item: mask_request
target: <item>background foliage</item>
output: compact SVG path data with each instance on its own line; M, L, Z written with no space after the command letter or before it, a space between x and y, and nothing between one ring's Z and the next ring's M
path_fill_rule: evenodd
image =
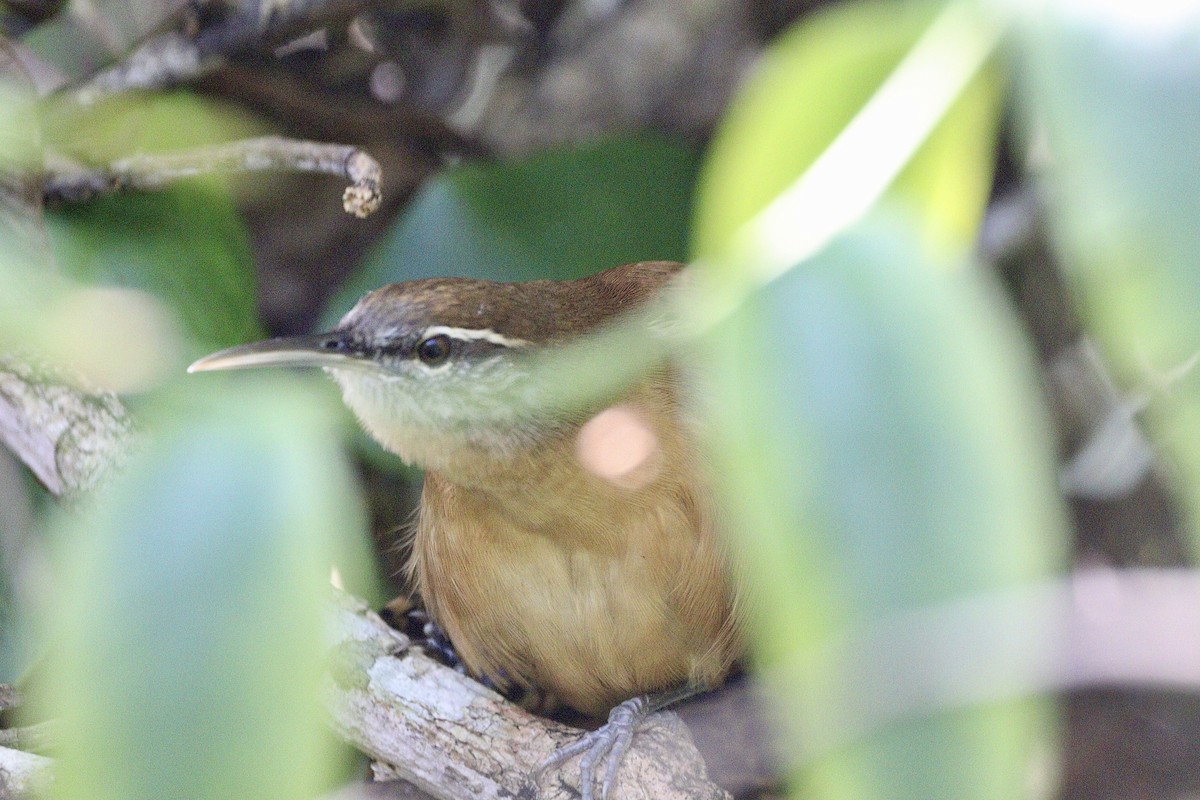
M332 564L356 592L381 600L363 552L368 528L389 545L412 488L393 460L369 450L320 380L181 375L199 353L270 334L329 327L364 291L386 282L444 274L514 280L573 277L643 258L693 260L696 283L674 309L693 332L672 353L694 376L745 581L753 590L754 671L775 700L781 768L794 797L1131 796L1150 781L1162 797L1198 788L1195 698L1151 696L1176 737L1174 756L1125 717L1146 717L1145 695L1056 694L1073 676L1027 677L1016 662L1047 658L1034 603L1027 619L991 626L989 599L1038 589L1077 563L1165 565L1190 559L1200 487L1196 377L1200 185L1200 12L1170 2L1116 3L750 3L666 5L646 0L599 12L586 3L369 4L227 48L213 68L170 93L133 93L96 105L72 101L73 91L156 29L116 25L98 38L79 9L6 7L6 35L62 74L53 91L38 70L10 65L5 147L9 210L36 194L40 168L64 155L90 162L275 130L365 144L385 162L390 204L372 223L345 220L322 178L201 178L152 194L127 193L8 215L0 275L0 345L122 393L141 428L134 460L95 494L63 511L26 481L4 489L6 506L39 508L4 524L0 680L32 674L63 730L59 795L71 797L309 797L336 781L339 753L322 734L315 698L323 657L319 601ZM1063 491L1074 453L1091 448L1110 472ZM1137 453L1105 442L1105 429L1139 440L1143 410L1153 446ZM1115 759L1103 747L1114 737L1171 764ZM277 48L314 27L327 31L324 50ZM178 23L180 10L147 3L135 11ZM994 686L953 684L955 674L1001 675ZM463 108L491 90L492 101L468 123ZM183 13L203 33L217 11ZM108 22L131 12L121 3L99 6ZM37 131L22 113L39 94ZM386 64L406 80L388 90ZM980 652L1012 655L986 666ZM498 46L510 60L488 67Z

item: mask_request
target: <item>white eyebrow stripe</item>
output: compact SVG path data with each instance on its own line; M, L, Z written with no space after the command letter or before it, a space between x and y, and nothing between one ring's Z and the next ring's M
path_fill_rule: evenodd
M444 335L457 339L467 341L477 341L482 340L500 346L511 348L520 348L529 346L533 343L526 340L505 336L489 328L479 329L472 329L435 325L428 328L422 333L422 338L440 335Z

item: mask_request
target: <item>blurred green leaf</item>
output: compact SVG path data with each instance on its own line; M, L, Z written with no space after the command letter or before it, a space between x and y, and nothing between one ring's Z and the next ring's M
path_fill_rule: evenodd
M562 279L579 277L619 264L642 260L685 260L691 193L699 160L684 146L658 138L640 137L614 140L576 149L544 153L519 162L461 167L426 183L385 241L329 303L322 324L331 328L361 295L384 284L425 277L457 276L503 280Z
M55 644L45 692L51 715L62 720L62 739L55 794L70 799L310 798L330 773L331 755L318 697L326 649L323 608L332 564L347 550L359 550L366 521L330 420L332 411L293 380L244 378L216 393L199 382L163 403L151 415L143 451L82 515L60 519L57 531L64 561L51 622Z
M705 341L719 466L728 492L755 619L753 640L763 672L773 684L805 797L1010 797L1024 792L1031 756L1049 736L1052 717L1046 701L995 703L991 694L964 708L923 683L959 667L953 634L920 651L845 647L868 630L882 629L903 642L907 631L887 628L909 613L1037 579L1058 566L1065 545L1048 454L1020 344L974 272L951 269L970 248L989 182L995 103L992 80L978 72L996 42L997 28L968 3L950 3L937 14L908 5L840 7L825 18L826 32L797 33L793 51L748 91L706 165L694 249L706 259L694 312L701 325L723 320ZM861 221L882 195L889 214L907 219L909 230ZM928 698L916 708L902 698Z
M32 482L27 480L27 472L8 451L0 451L0 509L0 683L14 683L28 666L33 648L35 632L28 623L28 610L22 602L28 600L30 556L41 543L35 536Z
M160 192L146 193L133 192L101 198L86 204L65 206L47 215L55 255L64 273L82 283L140 289L156 295L176 311L192 340L186 358L194 358L217 349L261 337L256 308L257 291L248 236L227 191L203 182L188 182Z
M46 285L55 271L48 247L42 204L41 182L34 169L40 170L43 159L39 137L36 98L33 85L25 71L15 59L0 55L0 279L4 288L0 293L0 338L16 341L33 322L47 294Z
M83 107L60 98L52 97L42 103L43 135L47 149L91 165L104 164L129 155L182 150L265 134L268 130L244 111L228 104L182 91L167 93L132 93L113 96L95 104Z
M711 257L728 244L734 233L809 168L884 82L945 4L871 2L840 4L806 19L774 43L760 68L728 110L706 162L698 194L694 254ZM911 207L921 221L923 241L941 251L966 252L972 246L990 188L996 122L999 112L997 75L987 70L976 76L896 180L889 196ZM862 153L862 169L872 169L866 153ZM885 138L892 132L882 128L876 134ZM796 219L795 226L805 226L805 219Z
M1055 189L1050 195L1058 236L1079 289L1090 327L1103 342L1124 383L1170 390L1149 408L1160 443L1166 443L1188 472L1185 494L1192 506L1193 523L1200 518L1200 451L1196 447L1200 402L1200 378L1190 366L1200 348L1200 158L1200 10L1195 4L1154 2L1083 5L1058 1L1027 7L1023 35L1030 127L1043 132L1052 160L1045 176Z
M1054 207L1077 276L1083 280L1094 321L1124 359L1138 358L1163 369L1190 357L1200 343L1200 320L1195 313L1200 292L1200 227L1195 223L1200 205L1200 27L1200 12L1176 3L1176 21L1160 3L1096 5L1090 8L1063 2L1040 4L1043 13L1026 21L1027 87L1054 161L1046 175L1062 193Z
M802 777L818 798L1020 797L1032 748L1047 731L1046 707L1031 703L955 711L921 708L922 721L904 719L859 741L839 728L863 709L886 708L894 687L887 675L923 674L920 665L877 665L878 683L854 684L859 664L807 660L839 638L911 610L1038 579L1061 566L1065 544L1046 443L1051 440L1037 411L1033 378L1014 328L976 272L931 269L911 231L873 223L846 233L820 254L758 293L703 343L721 473L756 603L755 645L764 672L809 663L781 693L787 720L799 724L792 752L848 736L853 742L811 764ZM920 653L924 659L954 658L954 643L947 640L945 653ZM850 697L854 708L837 706Z
M40 169L43 157L39 129L39 113L35 88L27 73L17 60L5 51L0 50L0 168L5 172L4 195L11 193L13 179L20 176L29 181L33 181L32 171ZM10 202L7 197L0 208L6 209Z
M1025 43L1029 61L1027 86L1037 120L1042 122L1054 162L1047 176L1063 193L1055 208L1070 262L1087 291L1088 308L1100 330L1127 364L1135 358L1164 369L1189 357L1200 342L1200 326L1195 311L1200 292L1200 229L1195 222L1200 203L1200 162L1194 157L1200 145L1200 16L1193 10L1173 25L1167 15L1155 23L1151 13L1156 3L1143 10L1111 4L1088 9L1063 3L1047 3L1043 14L1027 20Z

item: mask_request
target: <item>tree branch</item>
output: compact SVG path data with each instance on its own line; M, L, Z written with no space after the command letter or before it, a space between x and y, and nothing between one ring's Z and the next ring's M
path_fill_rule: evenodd
M163 89L194 79L221 65L227 56L265 45L268 41L306 32L333 18L350 16L366 4L361 0L273 0L269 2L240 4L214 24L204 27L191 37L175 30L149 37L120 62L99 72L68 94L72 100L82 106L91 105L107 97L129 91Z
M350 182L343 195L343 205L346 212L363 219L378 209L382 201L382 169L375 159L357 147L288 139L274 135L171 153L136 155L121 159L105 167L90 169L81 167L65 168L46 177L43 188L47 198L76 202L89 200L96 196L128 189L155 190L180 179L218 172L297 171L336 175Z
M39 373L10 356L0 356L0 442L8 446L55 496L74 495L94 488L110 469L124 462L134 426L120 400L113 394L90 394Z
M5 799L38 796L43 796L52 783L51 758L4 747L0 747L0 796Z
M336 640L327 701L334 729L356 748L392 766L396 774L436 797L451 800L466 798L492 799L536 796L529 779L534 769L559 746L574 741L582 732L529 714L473 680L428 658L359 601L339 594L332 626ZM705 767L686 727L675 714L657 714L640 727L618 778L618 797L664 800L717 800L730 797L707 778ZM578 768L571 762L545 776L537 796L548 800L578 796Z

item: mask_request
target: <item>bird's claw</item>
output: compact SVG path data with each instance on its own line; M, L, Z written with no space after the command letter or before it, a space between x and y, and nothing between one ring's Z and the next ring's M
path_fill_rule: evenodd
M580 764L580 784L581 800L593 800L596 766L604 758L605 769L601 792L601 800L609 800L621 764L631 744L636 727L647 717L647 698L637 697L619 704L611 710L606 724L587 734L577 741L558 750L539 766L533 775L536 784L545 772L582 753Z

